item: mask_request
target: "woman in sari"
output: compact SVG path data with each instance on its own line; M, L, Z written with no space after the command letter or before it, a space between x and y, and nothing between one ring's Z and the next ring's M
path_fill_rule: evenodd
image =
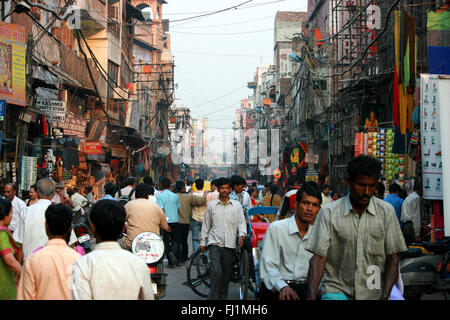
M12 235L8 228L12 218L12 206L10 202L4 199L0 199L0 278L0 300L16 300L17 290L16 284L20 278L22 268L17 258L20 253L19 246L14 240Z

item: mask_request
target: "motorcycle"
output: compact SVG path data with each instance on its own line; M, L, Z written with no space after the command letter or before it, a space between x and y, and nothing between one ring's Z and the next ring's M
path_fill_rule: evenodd
M92 251L92 247L93 247L91 242L93 238L92 239L88 218L84 215L76 211L73 218L72 227L77 238L79 244L84 250L86 254Z
M450 239L448 238L442 241L434 242L412 243L408 251L401 254L400 271L404 286L404 296L406 300L418 300L425 294L431 294L439 292L443 293L445 299L448 300L448 292L450 289L450 278L448 274L447 269L449 263L450 251Z
M144 232L139 234L133 239L131 247L132 253L144 261L148 266L152 282L154 296L156 301L166 296L167 277L167 273L164 273L163 259L164 259L165 246L162 238L157 234L150 232Z

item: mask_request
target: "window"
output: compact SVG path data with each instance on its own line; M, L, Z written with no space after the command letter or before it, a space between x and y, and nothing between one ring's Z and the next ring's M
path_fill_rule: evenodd
M108 81L108 86L107 97L109 98L114 98L113 89L111 89L116 87L116 85L114 85L118 82L119 70L119 65L118 65L113 62L109 60L108 61L108 76L109 74Z

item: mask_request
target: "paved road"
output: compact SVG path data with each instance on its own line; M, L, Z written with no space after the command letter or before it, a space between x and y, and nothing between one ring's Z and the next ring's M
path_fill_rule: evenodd
M161 300L206 300L202 297L193 292L189 287L182 284L187 281L186 270L186 265L176 267L172 269L167 268L167 261L164 262L165 267L165 271L168 275L167 282L166 297ZM239 292L237 283L231 283L230 285L228 297L229 300L239 300ZM191 233L189 233L188 243L189 247L189 255L192 254L192 246ZM253 293L249 292L250 298L254 300L254 296Z

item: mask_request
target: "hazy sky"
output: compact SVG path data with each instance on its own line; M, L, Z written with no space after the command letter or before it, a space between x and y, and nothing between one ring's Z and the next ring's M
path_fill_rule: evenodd
M235 109L240 108L240 100L248 97L253 92L246 87L248 82L252 81L256 67L260 64L273 64L274 30L274 18L277 11L307 11L307 0L254 0L235 9L191 20L177 21L228 8L246 2L245 0L165 0L169 3L163 6L163 19L170 19L170 28L172 52L175 64L175 83L179 85L175 92L177 106L189 106L193 118L209 117L209 128L232 128L232 122L235 118Z

